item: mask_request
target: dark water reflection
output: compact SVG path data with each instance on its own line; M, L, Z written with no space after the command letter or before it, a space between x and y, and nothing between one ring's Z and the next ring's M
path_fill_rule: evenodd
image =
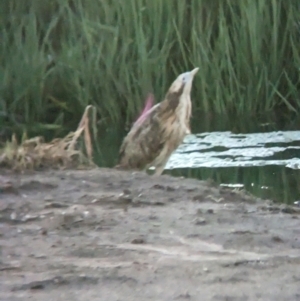
M265 199L270 199L278 202L287 203L292 203L300 198L300 187L299 183L300 175L300 170L295 170L280 166L262 166L260 167L244 167L222 168L210 168L188 169L175 169L166 171L165 174L171 174L175 176L182 176L204 180L211 179L220 184L243 184L243 188L255 195Z
M212 167L214 168L202 167L184 168L181 163L181 168L174 167L170 170L165 170L165 174L195 178L202 180L212 179L219 184L242 184L246 190L259 197L285 203L292 203L300 199L300 187L299 183L300 175L300 169L294 169L279 165L253 166L242 167L238 166L228 167ZM193 133L197 133L221 131L230 131L237 134L258 133L266 133L276 131L291 131L300 129L300 124L299 120L291 120L284 122L273 119L262 118L259 120L256 118L242 118L238 120L233 118L216 116L203 118L203 116L192 120L192 129ZM97 154L95 159L97 164L104 167L110 167L115 166L118 154L118 150L122 140L126 133L124 126L120 126L100 129L99 134L99 144L96 151ZM296 149L287 149L276 153L272 156L271 160L296 159L300 157L300 150L297 149L300 145L300 133L299 135L299 141L289 141L288 146L295 146ZM276 143L267 143L267 147L281 147L288 144ZM269 157L264 157L265 160L269 160ZM181 156L178 152L175 156ZM219 150L224 151L221 147Z

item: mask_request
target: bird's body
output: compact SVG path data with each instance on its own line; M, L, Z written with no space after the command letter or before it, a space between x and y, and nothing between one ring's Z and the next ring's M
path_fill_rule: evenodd
M193 78L199 69L197 68L192 71L179 75L169 89L163 101L155 105L150 109L142 114L138 121L132 127L130 131L124 139L120 149L119 167L124 169L143 170L153 166L155 167L155 175L161 175L167 162L174 150L182 143L185 136L190 133L191 101L190 94Z

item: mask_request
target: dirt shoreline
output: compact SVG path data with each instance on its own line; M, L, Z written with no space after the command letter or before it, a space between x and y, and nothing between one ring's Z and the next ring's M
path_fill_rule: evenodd
M15 176L8 171L0 175L0 300L12 301L21 300L103 300L107 301L124 300L222 300L226 301L267 300L300 300L300 208L274 204L268 201L263 201L244 193L223 188L208 182L167 176L153 177L143 174L101 168L85 171L54 171L29 173Z

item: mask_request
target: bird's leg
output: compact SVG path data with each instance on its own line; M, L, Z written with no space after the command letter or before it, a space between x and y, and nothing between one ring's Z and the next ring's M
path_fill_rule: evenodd
M166 159L162 162L156 166L155 165L155 169L154 176L160 176L163 172L165 167L168 160L168 158Z
M146 167L142 169L141 172L147 175L148 175L148 167Z

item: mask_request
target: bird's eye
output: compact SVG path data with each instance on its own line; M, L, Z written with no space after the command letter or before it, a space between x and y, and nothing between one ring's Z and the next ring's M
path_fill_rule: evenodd
M189 78L189 73L187 72L183 74L182 75L182 80L184 84L187 83L187 82Z

